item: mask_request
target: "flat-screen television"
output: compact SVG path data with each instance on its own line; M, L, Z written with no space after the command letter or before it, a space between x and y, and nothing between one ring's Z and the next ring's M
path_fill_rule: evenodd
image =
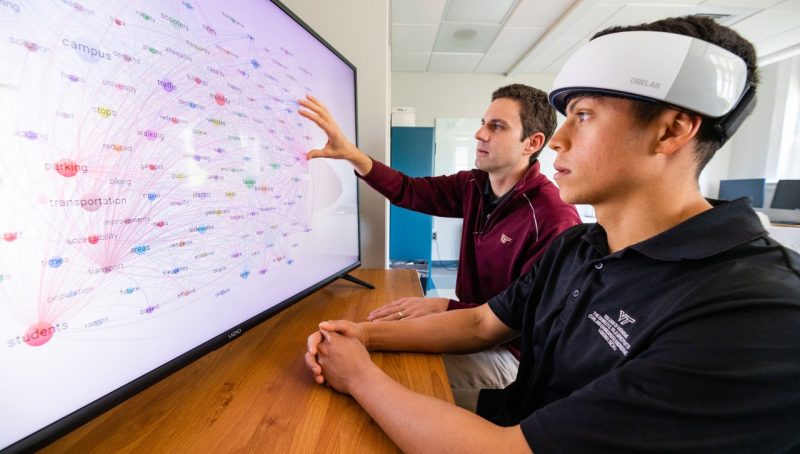
M719 188L719 199L724 200L734 200L746 196L752 198L752 206L758 208L763 208L764 204L766 189L766 180L763 178L757 178L753 179L739 179L721 180Z
M106 1L102 0L1 0L0 5L0 255L0 450L24 451L48 441L272 315L360 264L356 177L347 163L306 159L304 153L325 143L324 133L297 113L297 100L309 93L325 101L349 139L356 142L356 72L354 66L281 4L267 0Z

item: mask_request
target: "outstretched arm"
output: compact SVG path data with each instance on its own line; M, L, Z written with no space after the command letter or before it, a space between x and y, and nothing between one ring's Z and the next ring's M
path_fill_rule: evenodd
M311 95L298 101L301 107L298 111L300 115L312 121L325 132L328 138L324 148L311 150L307 154L308 159L321 157L347 160L366 183L386 197L394 204L409 209L437 216L454 217L463 217L462 201L466 176L453 175L432 177L410 177L378 161L374 161L347 139L323 103Z
M340 159L344 159L351 163L358 174L363 176L369 173L372 168L372 159L361 151L346 138L326 107L323 103L311 95L307 95L305 99L299 100L299 104L307 110L298 110L300 115L312 121L320 127L328 137L326 145L321 149L314 149L307 153L307 159L321 157Z

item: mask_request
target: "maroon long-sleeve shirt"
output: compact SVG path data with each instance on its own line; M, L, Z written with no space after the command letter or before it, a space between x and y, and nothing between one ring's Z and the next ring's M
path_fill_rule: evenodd
M568 228L581 222L575 207L560 200L558 188L539 172L540 162L535 162L511 191L488 216L484 215L484 192L488 179L488 173L477 169L459 172L453 175L417 178L410 177L374 160L372 170L362 179L397 206L440 217L463 218L463 223L455 292L460 301L451 300L447 310L471 307L484 303L510 285L513 280L530 270L555 237Z

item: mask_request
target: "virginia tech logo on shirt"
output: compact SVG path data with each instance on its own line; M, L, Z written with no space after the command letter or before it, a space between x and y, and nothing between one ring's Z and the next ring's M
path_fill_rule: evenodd
M512 240L512 238L508 237L506 234L502 234L500 240L501 243L504 244L510 243Z
M621 310L620 311L618 321L621 326L623 326L627 324L632 324L636 322L637 321L625 312Z

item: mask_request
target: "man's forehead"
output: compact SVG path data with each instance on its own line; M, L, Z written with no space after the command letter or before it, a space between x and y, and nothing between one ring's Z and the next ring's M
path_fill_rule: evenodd
M490 103L483 117L484 122L495 121L500 121L511 124L515 124L520 123L520 108L519 104L516 100L509 98L497 98Z
M566 110L569 111L580 101L589 99L594 100L598 100L604 97L603 95L595 93L586 92L584 93L579 93L571 95L567 98L566 103Z
M566 112L569 113L575 109L577 105L593 104L594 105L598 104L611 105L618 108L630 107L633 102L632 100L622 96L617 96L600 93L585 92L572 95L566 100Z

